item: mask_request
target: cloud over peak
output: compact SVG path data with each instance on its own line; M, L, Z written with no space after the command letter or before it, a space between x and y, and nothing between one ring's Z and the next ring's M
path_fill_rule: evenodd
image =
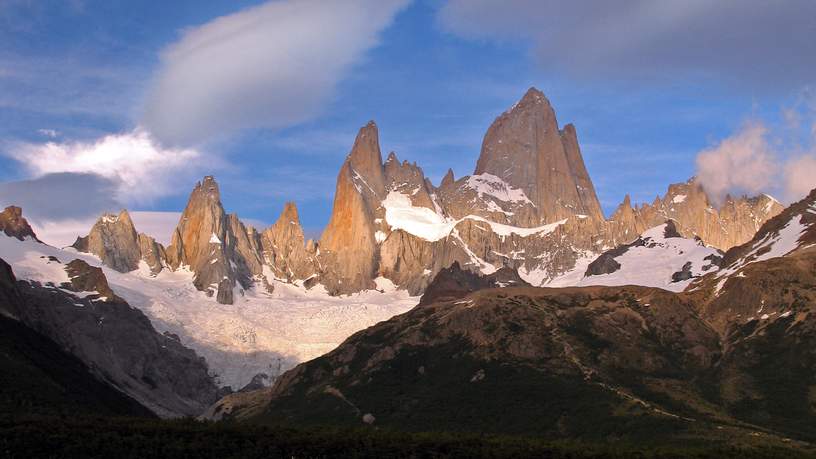
M697 178L709 195L717 204L722 203L726 195L757 194L761 192L771 193L788 202L799 200L816 187L816 128L816 106L809 97L806 102L782 111L783 124L774 126L756 119L746 123L732 135L713 146L698 153L696 160Z
M191 145L207 137L222 135L244 128L281 128L305 121L317 115L331 99L336 85L378 40L379 33L389 25L398 11L406 5L408 0L349 0L340 2L315 0L285 0L268 2L184 31L179 41L167 47L161 55L161 67L155 77L145 103L143 123L160 141L169 144Z
M722 203L727 194L738 195L745 194L754 195L770 189L774 184L779 169L774 155L766 139L767 129L763 124L756 122L746 124L740 131L711 148L701 151L696 158L697 178L711 198L718 204Z
M28 143L17 143L10 146L5 154L19 162L35 178L61 173L92 174L104 178L113 184L113 200L125 204L143 203L177 190L175 184L181 171L193 174L194 168L189 165L201 157L201 153L193 149L167 148L161 146L143 129L138 128L132 132L108 135L92 142L68 142L64 143L50 142L40 144Z

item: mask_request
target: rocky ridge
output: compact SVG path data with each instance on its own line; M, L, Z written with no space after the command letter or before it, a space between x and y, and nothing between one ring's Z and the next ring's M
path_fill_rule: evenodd
M689 238L699 237L708 244L723 250L742 244L752 238L765 221L780 213L784 207L775 199L765 194L750 198L744 197L736 198L729 196L721 206L715 207L701 186L693 177L688 182L670 185L666 193L662 198L658 196L652 203L633 207L628 195L610 218L610 232L617 240L623 240L633 234L638 234L667 220L673 220L677 225L680 234Z
M87 415L155 417L153 413L122 392L96 378L89 367L79 359L67 352L51 339L36 332L17 320L7 317L6 311L0 306L0 367L3 371L0 375L0 409L6 421L40 415L57 415L69 419ZM3 295L14 291L9 287L16 284L11 268L0 260L0 305L10 305Z
M392 151L383 162L377 125L372 121L361 128L338 174L331 217L318 242L305 241L294 203L287 204L276 224L258 233L233 214L226 215L214 177L207 177L195 187L167 250L123 223L98 222L87 241L78 241L77 248L97 254L105 263L119 270L131 270L143 259L155 273L166 267L193 271L195 287L230 305L247 289L257 284L269 288L273 279L308 287L321 283L334 296L376 288L375 279L383 276L413 294L420 294L441 270L455 263L476 273L490 274L503 267L517 269L528 283L542 286L574 270L608 250L633 241L642 233L671 219L680 235L690 239L697 237L714 248L725 250L749 240L764 222L780 212L783 207L769 196L730 198L721 206L715 208L695 180L670 186L666 195L650 204L633 207L628 196L609 219L605 219L580 151L576 129L572 124L559 128L552 106L543 93L532 87L517 104L497 118L487 131L473 175L456 178L450 169L437 188L416 164L400 160Z

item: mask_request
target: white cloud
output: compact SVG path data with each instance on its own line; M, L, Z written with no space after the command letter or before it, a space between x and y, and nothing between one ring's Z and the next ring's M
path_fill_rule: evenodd
M57 173L81 173L96 174L113 182L116 187L114 199L123 204L144 203L161 196L178 191L179 179L192 178L197 171L192 165L203 159L197 150L186 149L162 148L145 130L137 129L128 133L109 135L90 143L79 142L63 143L49 142L41 144L25 143L13 144L5 154L18 161L36 178Z
M238 129L258 127L279 128L292 125L316 116L331 99L336 85L378 40L378 35L409 0L356 0L336 1L308 0L271 1L184 31L180 40L163 51L161 68L153 81L145 106L143 124L163 142L170 144L194 144L214 135L222 135Z
M772 129L764 123L757 121L749 123L714 147L701 151L696 158L697 178L715 203L720 204L727 194L734 196L742 194L754 195L763 192L773 194L788 202L798 201L816 187L816 132L800 121L816 117L816 111L806 107L805 111L794 109L783 110L782 117L785 125Z
M745 193L753 195L770 189L778 172L776 161L766 139L767 128L759 122L746 125L734 135L722 141L715 147L700 152L697 157L697 178L712 199L719 205L728 193L740 195Z

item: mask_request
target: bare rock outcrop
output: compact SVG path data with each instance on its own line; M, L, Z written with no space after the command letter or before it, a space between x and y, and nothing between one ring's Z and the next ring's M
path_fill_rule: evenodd
M390 152L384 165L385 177L388 192L398 192L409 196L413 205L417 207L423 207L434 210L440 207L436 200L435 191L432 185L429 184L421 168L416 165L416 163L411 164L406 161L400 162L394 152Z
M139 244L141 255L141 259L145 261L150 269L152 274L155 275L162 271L166 265L167 256L164 246L158 242L152 237L142 233L139 233Z
M63 285L63 288L77 293L86 292L95 292L91 295L87 295L84 297L105 302L125 302L122 298L118 297L110 287L104 274L101 268L91 266L86 262L79 259L75 259L65 265L65 270L69 277L69 282Z
M128 272L138 269L141 258L141 250L140 239L129 214L125 209L118 214L103 214L96 222L87 236L78 238L72 246L78 251L91 253L99 257L104 264L119 272Z
M509 110L497 118L488 130L484 138L481 152L474 174L489 174L499 178L512 187L522 190L538 210L539 223L550 223L575 215L586 215L594 219L603 220L603 215L579 150L574 127L570 125L563 131L559 130L554 110L542 92L531 87L521 100Z
M96 222L87 236L79 237L71 247L80 252L91 253L97 256L107 266L117 271L125 273L138 269L141 261L145 262L153 275L158 274L167 265L165 248L152 237L142 233L138 233L127 210L123 210L118 214L103 214Z
M13 237L21 241L27 238L38 240L33 230L26 219L22 216L22 208L14 206L10 206L5 208L3 212L0 213L0 229L7 237Z
M316 246L312 240L306 241L300 222L297 208L294 202L287 202L280 216L275 224L265 230L262 234L263 259L265 264L269 266L276 277L290 282L308 279L316 274L316 264L315 260Z
M262 267L260 257L260 237L254 229L247 229L236 215L227 215L221 203L219 186L213 176L207 176L194 188L167 250L168 261L173 270L186 266L194 273L194 284L196 288L209 294L215 294L219 303L232 304L235 299L234 294L237 285L244 289L251 287L253 275L262 275Z

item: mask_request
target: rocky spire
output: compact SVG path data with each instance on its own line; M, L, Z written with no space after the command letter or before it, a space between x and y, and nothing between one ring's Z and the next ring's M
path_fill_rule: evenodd
M276 277L287 281L304 280L315 274L314 245L306 247L304 234L299 219L297 208L294 202L287 202L277 222L263 232L262 241L264 252L264 260L272 269Z
M347 157L338 175L333 208L330 220L322 235L319 246L322 267L321 280L330 293L348 293L374 287L373 280L376 270L375 210L379 208L381 200L385 194L385 179L381 157L376 124L372 121L360 129L351 151Z
M586 210L587 215L599 221L603 220L603 213L592 182L584 163L578 142L576 130L572 123L566 125L560 134L569 167L570 173L574 179L580 203L580 207Z
M27 221L22 215L22 208L14 206L8 206L0 215L0 229L6 236L15 238L22 241L26 238L30 238L34 240L38 240L33 230Z
M152 237L142 233L138 233L141 256L141 259L145 261L149 267L153 275L159 274L165 266L167 258L165 248Z
M384 167L385 182L387 191L396 191L409 196L413 205L419 207L425 207L430 209L434 209L432 198L433 187L428 185L428 183L421 168L414 163L410 163L406 161L399 162L395 154L391 153Z
M578 148L574 128L568 126L563 133L559 130L554 110L542 92L531 87L518 103L495 120L485 135L475 174L491 174L500 178L513 188L521 189L537 207L541 222L551 222L574 215L585 215L602 220L599 204Z
M154 276L166 266L166 255L164 247L158 243L150 236L137 232L132 220L127 210L123 210L118 214L104 213L94 225L87 236L77 238L72 247L77 251L95 254L107 266L119 272L128 272L138 269L140 261L145 261Z
M220 193L218 185L213 176L208 176L197 184L192 192L167 250L168 260L173 270L185 265L195 274L194 285L200 290L212 294L216 292L218 301L223 304L232 304L235 281L233 270L229 262L227 247L229 234L229 223L220 200Z
M119 272L128 272L138 269L141 258L141 249L139 236L135 229L131 218L127 210L123 210L118 214L103 214L96 222L87 236L78 238L72 246L78 251L91 253L99 257L105 265Z
M253 227L247 227L235 213L227 215L228 224L226 242L226 253L233 275L238 283L245 289L252 286L252 277L263 273L261 250L261 237Z
M455 181L453 170L450 167L447 172L443 178L440 184L440 188L443 187L447 187L452 185Z
M360 129L354 143L353 147L346 160L357 177L363 178L368 188L380 197L384 194L385 188L385 183L382 159L378 136L378 129L375 121L370 121Z

